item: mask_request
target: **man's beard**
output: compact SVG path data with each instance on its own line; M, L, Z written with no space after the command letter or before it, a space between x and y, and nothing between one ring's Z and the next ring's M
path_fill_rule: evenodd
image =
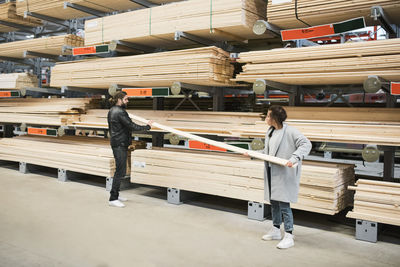
M125 109L127 108L127 105L123 103L122 105L121 103L121 107Z

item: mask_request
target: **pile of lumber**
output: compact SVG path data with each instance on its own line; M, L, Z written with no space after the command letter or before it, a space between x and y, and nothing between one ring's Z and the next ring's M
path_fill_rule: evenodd
M23 15L25 11L28 11L61 19L71 19L91 16L91 15L72 8L64 8L64 0L17 0L17 14ZM132 1L128 0L115 0L111 1L107 0L69 0L68 2L93 9L101 12L108 13L125 10L132 9L136 9L142 7L141 5L137 4ZM180 0L152 0L151 3L158 4L162 4L175 1L182 1Z
M5 123L25 123L31 125L47 125L60 126L62 118L69 117L79 120L79 114L86 112L86 109L98 107L98 101L87 98L54 98L50 99L40 98L17 98L13 99L0 99L0 122Z
M236 77L235 81L244 81L253 83L257 79L262 79L294 85L346 84L362 84L367 79L369 75L377 75L390 81L400 81L400 39L389 39L383 40L329 45L297 48L284 48L253 52L241 53L238 61L242 63L247 63L243 68L243 72Z
M400 146L400 115L397 109L361 108L327 108L287 107L288 117L287 123L297 128L312 141L320 141L344 143L369 144L374 144ZM129 114L140 116L183 131L199 134L208 134L229 137L258 138L264 138L268 127L261 118L261 114L257 113L213 112L158 111L142 110L127 110ZM86 127L94 127L107 128L107 110L90 110L78 117L71 117L63 121L65 125ZM154 128L152 130L160 130Z
M264 200L264 162L259 160L250 160L242 156L226 153L171 149L136 150L132 154L132 165L131 182L164 187L168 187L243 200L262 202L268 203ZM347 190L347 185L354 183L354 166L350 165L305 161L303 165L298 203L292 205L294 208L327 214L335 214L351 203L351 195Z
M356 183L357 186L350 186L349 189L356 191L354 198L354 207L353 211L347 213L347 217L364 220L400 226L400 184L398 183L375 181L360 179Z
M78 47L83 46L84 41L81 37L74 35L69 34L67 35L63 35L48 37L31 39L19 41L3 43L0 44L0 56L2 57L21 58L30 57L25 55L25 51L29 51L34 52L52 55L66 55L71 54L71 47Z
M373 1L365 0L352 1L344 0L338 0L334 1L326 0L299 0L279 1L269 0L268 3L267 14L268 22L269 22L283 29L302 28L306 27L333 23L359 17L364 17L368 25L375 25L375 24L370 16L372 6L381 6L387 15L391 23L400 23L400 2L396 0L377 0ZM296 17L296 10L297 14L298 20ZM296 8L296 1L297 3L297 11Z
M16 10L16 4L12 2L7 2L9 3L1 3L0 6L0 20L3 21L27 27L36 27L42 25L41 21L37 19L33 18L24 18L23 15L17 15ZM9 32L17 30L16 28L1 24L0 25L0 32Z
M54 168L59 168L71 171L108 177L112 177L115 171L115 163L112 150L108 139L93 137L67 136L54 138L55 137L29 136L21 136L17 137L0 139L0 160L21 162ZM145 148L145 143L141 141L133 141L133 149ZM127 167L127 175L131 174ZM130 158L128 163L130 167Z
M177 81L199 85L222 86L231 85L235 84L229 80L233 76L234 68L230 63L229 54L221 49L213 47L191 49L134 56L118 57L89 60L73 62L61 63L52 68L51 87L71 86L108 89L113 84L122 84L126 86L171 86L173 82Z
M189 33L212 40L243 41L249 39L261 38L252 32L253 24L260 19L265 19L266 3L264 0L215 0L211 1L197 0L189 0L146 9L138 10L97 19L89 20L85 21L85 45L89 45L98 44L115 40L122 40L155 47L176 47L184 42L183 40L178 43L174 40L174 32L180 31Z
M25 73L9 73L7 74L0 74L0 89L22 89L28 87L37 87L38 85L38 80L36 76L31 74Z

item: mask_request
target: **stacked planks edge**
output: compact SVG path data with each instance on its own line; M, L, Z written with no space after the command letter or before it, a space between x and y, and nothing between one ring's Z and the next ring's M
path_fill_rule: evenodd
M267 17L269 22L283 29L302 28L310 26L308 25L314 26L333 23L351 19L358 17L365 17L367 25L374 25L376 24L371 17L371 7L376 6L381 6L387 15L391 23L400 23L400 18L398 15L400 12L400 3L396 0L377 0L373 1L367 0L350 1L344 0L337 0L333 1L329 0L298 0L278 1L268 0Z
M264 162L259 160L250 160L242 156L225 153L193 151L163 148L165 149L139 150L132 152L131 182L156 186L177 188L190 191L215 195L249 201L265 202L264 197ZM305 161L303 165L300 184L299 201L291 206L298 209L333 215L347 207L352 200L352 194L347 191L347 185L354 183L354 165L321 163Z
M0 20L3 21L27 27L36 27L42 25L42 23L40 20L33 18L24 18L23 15L17 15L16 10L16 3L11 2L8 2L4 3L0 3ZM6 25L0 24L0 32L8 32L15 31L18 29Z
M36 76L32 74L26 73L9 73L5 74L0 74L0 90L3 89L22 89L26 87L37 87L38 85L38 80Z
M17 14L23 16L26 11L34 12L40 14L50 16L61 19L71 19L91 16L91 15L72 8L64 8L64 0L18 0L16 4ZM137 4L132 1L128 0L115 0L111 1L107 0L69 0L68 2L93 9L101 12L110 13L123 10L134 9L141 7L141 5ZM158 4L162 4L174 1L181 1L179 0L152 0L151 3Z
M260 51L241 53L238 61L242 63L248 63L243 67L243 71L233 80L253 83L258 79L262 79L294 85L348 84L362 84L367 79L369 75L376 75L381 77L390 81L400 81L400 38L396 39L392 39L364 42L360 42L298 48L284 48Z
M176 81L200 85L221 86L235 85L229 80L233 77L234 67L230 64L229 54L221 49L216 47L207 47L142 55L99 59L56 64L52 69L51 87L71 86L107 89L113 84L122 84L126 86L170 86Z
M400 226L400 184L398 183L375 181L360 179L356 182L356 186L350 186L349 189L356 191L354 198L354 210L347 213L347 217L364 220Z
M41 38L30 39L19 41L3 43L0 44L0 56L4 57L19 58L24 58L30 56L25 55L25 51L29 51L46 54L59 56L60 55L66 55L71 54L71 47L78 47L83 46L84 41L82 37L70 34L65 35L61 35Z
M287 123L297 128L312 141L323 141L343 143L374 144L400 146L400 116L397 109L361 108L325 108L287 107L288 115ZM191 112L136 110L127 110L129 114L137 115L183 131L199 134L209 134L230 137L257 138L264 138L268 127L261 118L261 114L257 113L213 112ZM79 120L73 117L64 121L66 125L87 127L107 127L107 110L90 110L85 114L80 115ZM155 128L151 130L160 130Z
M0 99L0 122L5 123L24 123L32 125L40 125L59 126L63 125L62 121L69 117L79 120L79 114L84 113L89 109L98 107L97 100L86 98L55 98L51 99L33 98L17 98L13 99Z
M174 35L176 31L183 31L201 37L216 41L243 41L249 39L263 38L252 33L253 24L260 19L265 19L266 2L262 0L215 0L211 1L197 0L188 0L151 8L138 10L97 19L89 20L85 21L85 45L90 45L110 42L113 40L121 40L149 46L169 48L178 46L184 44L193 43L182 40L178 42L174 41Z
M20 137L0 139L0 160L21 162L54 168L58 168L76 172L108 177L113 177L115 170L115 163L112 150L108 139L93 137L65 136L55 138L51 137L32 136L20 136ZM141 141L134 141L132 145L133 149L141 149L145 148L145 143ZM127 175L130 175L130 157L128 161Z

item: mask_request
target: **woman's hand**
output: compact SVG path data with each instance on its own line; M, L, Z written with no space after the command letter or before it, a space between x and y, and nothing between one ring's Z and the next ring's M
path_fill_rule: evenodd
M293 167L293 163L290 161L289 160L286 164L287 167Z
M246 152L242 154L245 155L243 156L249 157L249 154Z

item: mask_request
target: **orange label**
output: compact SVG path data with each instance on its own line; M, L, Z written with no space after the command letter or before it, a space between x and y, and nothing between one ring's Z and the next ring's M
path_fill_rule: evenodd
M0 91L0 97L5 97L3 98L10 97L11 97L11 92L9 91Z
M282 30L281 32L282 40L285 41L303 39L307 39L324 36L331 35L335 34L333 25L331 23L330 25L326 25L318 26L307 28L300 29L286 30Z
M47 134L47 130L46 129L36 128L28 128L28 134L42 135L46 135Z
M74 56L77 55L91 54L96 53L96 48L95 46L92 46L88 47L83 47L73 48L73 54Z
M122 89L122 91L126 92L128 96L132 97L135 96L152 96L152 88L124 88L126 89Z
M212 145L206 144L205 143L194 140L190 140L189 143L189 148L194 149L200 149L205 150L218 151L227 152L227 150L222 148L217 147Z
M400 95L400 82L392 82L391 85L391 94L394 95Z

